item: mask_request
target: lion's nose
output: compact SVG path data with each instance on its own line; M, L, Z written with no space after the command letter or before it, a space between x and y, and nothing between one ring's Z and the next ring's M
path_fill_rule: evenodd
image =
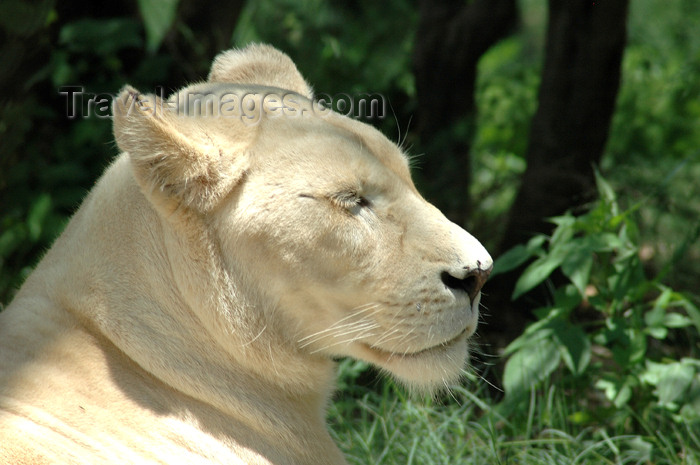
M443 271L441 274L441 280L447 287L454 290L466 292L472 302L473 302L486 281L491 271L492 265L487 269L466 267L452 270Z

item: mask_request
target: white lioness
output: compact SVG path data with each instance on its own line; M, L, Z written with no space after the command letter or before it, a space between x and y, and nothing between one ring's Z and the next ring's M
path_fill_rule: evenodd
M295 464L326 465L346 463L325 428L324 413L334 386L334 357L349 356L373 363L408 385L429 390L459 377L467 356L467 341L477 324L480 290L493 262L477 240L452 223L418 194L411 180L407 160L398 148L372 127L320 108L312 99L311 91L287 55L265 45L225 52L215 59L208 81L186 88L165 102L127 87L114 102L114 135L122 153L111 165L8 308L0 314L0 464Z

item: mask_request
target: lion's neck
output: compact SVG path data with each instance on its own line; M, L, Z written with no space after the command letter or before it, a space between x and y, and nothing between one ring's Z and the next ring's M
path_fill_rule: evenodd
M192 251L178 252L178 241L184 240L180 233L172 233L146 201L130 177L128 164L122 158L104 176L112 179L111 186L122 186L117 196L113 191L103 194L105 179L99 183L35 274L34 280L55 283L48 285L57 304L86 323L86 327L102 336L162 384L164 389L172 389L204 403L253 431L274 437L298 454L304 455L315 449L314 443L300 442L299 438L307 437L319 444L330 443L324 422L325 407L334 383L333 362L321 359L306 359L300 354L283 350L270 328L247 327L214 333L218 325L230 324L229 318L239 318L242 325L255 323L255 318L242 312L255 310L253 301L230 302L210 294L219 290L206 288L205 284L219 286L218 277L201 275L207 270L200 267L194 275L186 271L195 266L202 255L186 256ZM193 305L230 305L229 313L207 320L206 311L211 309L193 308ZM123 199L121 205L129 205L129 210L101 201L107 195ZM100 235L110 240L95 241L94 237ZM69 269L59 263L70 263Z
M188 457L199 464L205 456L214 463L285 464L345 463L322 425L308 415L314 400L292 396L288 398L269 386L257 386L257 393L233 381L228 388L233 392L225 409L218 407L227 398L211 391L195 393L196 397L187 394L144 369L105 338L88 330L62 309L50 304L47 299L20 294L14 304L0 315L0 391L0 415L5 411L43 428L49 425L55 436L55 448L61 440L67 444L76 441L105 456L104 463L118 462L119 453L129 450L130 463L140 463L141 445L147 455L153 447L164 451L167 463L175 463ZM30 340L40 334L31 352L8 353L19 338ZM194 380L186 371L180 384ZM244 457L243 463L234 457Z

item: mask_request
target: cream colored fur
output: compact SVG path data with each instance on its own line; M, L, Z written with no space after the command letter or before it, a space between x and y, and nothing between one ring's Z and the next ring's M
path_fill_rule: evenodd
M477 240L449 221L417 193L405 157L396 146L371 127L320 108L311 100L312 92L287 56L265 45L222 53L215 61L208 81L189 87L165 103L127 87L115 101L114 134L122 153L111 165L8 308L0 314L0 464L289 464L330 465L346 463L325 428L325 409L334 385L334 356L348 356L369 361L410 386L431 390L458 378L467 358L467 340L477 327L479 289L491 266L491 258ZM212 100L247 100L244 114L197 115L196 104L187 101L187 93L207 94Z

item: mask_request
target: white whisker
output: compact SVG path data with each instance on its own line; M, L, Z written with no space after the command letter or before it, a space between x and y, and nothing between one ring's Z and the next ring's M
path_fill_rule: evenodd
M396 338L397 337L393 337L389 339L389 336L392 336L398 332L399 330L398 328L394 328L396 329L386 331L386 332L373 344L377 346L384 343L388 340L391 340ZM396 336L399 337L401 336Z
M351 338L335 342L315 350L310 353L313 354L324 351L334 346L342 345L352 343L367 337L373 336L375 333L362 333Z
M364 313L373 310L377 309L380 305L379 303L372 303L359 306L352 310L352 313L342 318L334 323L329 327L317 332L310 335L304 337L298 340L299 343L323 333L329 332L339 328L354 324L355 323L351 323L341 324L352 318L355 318Z
M241 345L241 347L245 347L251 344L261 336L266 329L267 327L267 325L265 325L256 336L249 341Z
M317 338L307 341L299 347L303 348L318 342L323 339L327 339L331 338L335 339L343 337L353 333L371 330L380 327L376 323L366 322L362 322L362 323L354 325L351 329L345 330L338 329L338 331L322 335Z

